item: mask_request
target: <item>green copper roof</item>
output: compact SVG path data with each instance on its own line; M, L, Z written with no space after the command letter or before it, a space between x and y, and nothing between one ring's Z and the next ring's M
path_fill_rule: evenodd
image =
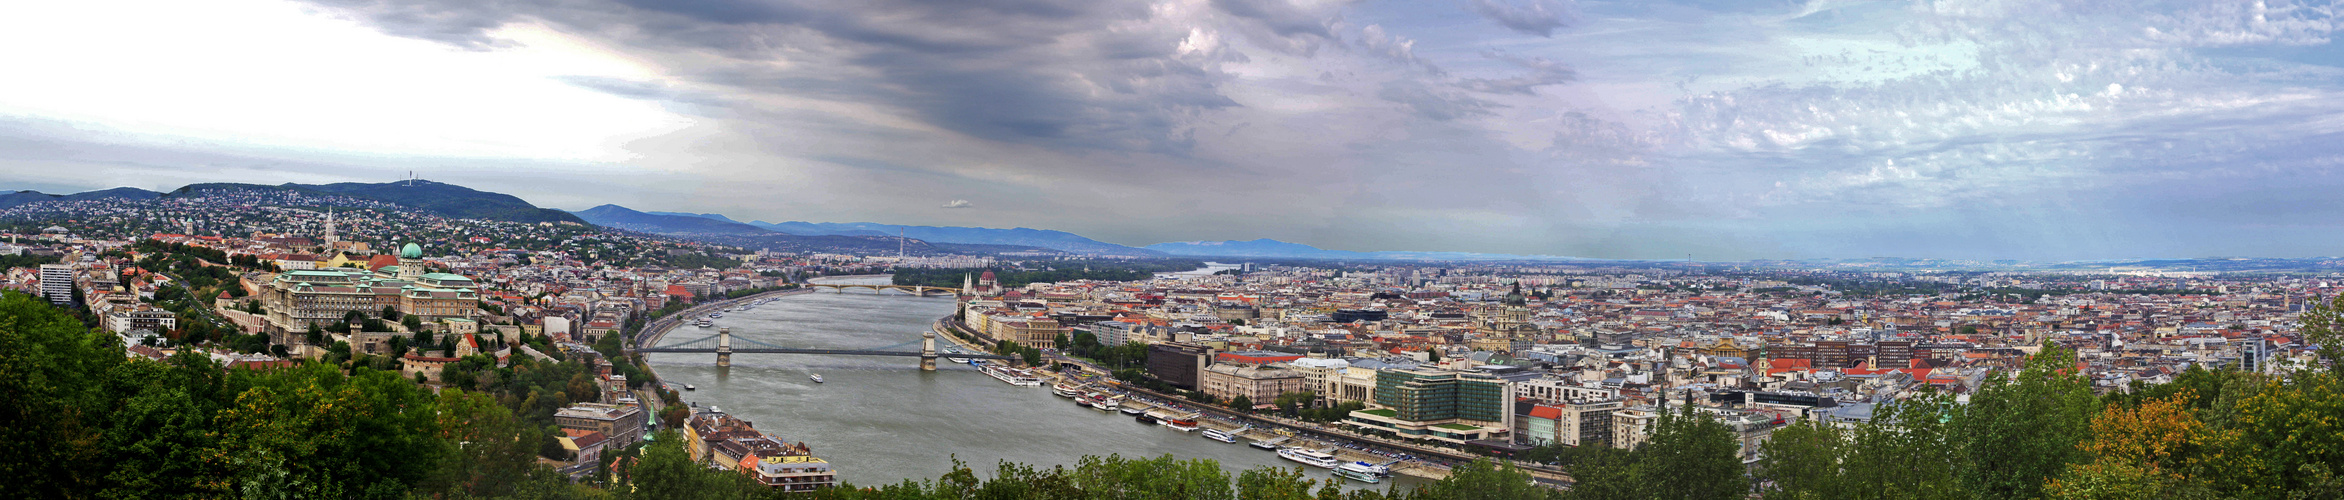
M405 245L399 253L399 257L405 259L415 259L422 258L422 249L418 244L410 242Z

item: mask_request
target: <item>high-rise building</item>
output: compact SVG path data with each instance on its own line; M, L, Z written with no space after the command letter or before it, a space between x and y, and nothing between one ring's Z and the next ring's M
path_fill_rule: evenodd
M42 264L39 269L39 278L41 285L41 295L54 304L67 305L72 304L72 291L75 286L76 270L71 264Z
M1200 386L1200 377L1213 358L1215 350L1207 346L1183 343L1164 342L1150 345L1147 363L1148 371L1150 375L1176 387L1193 390Z
M1514 413L1511 382L1487 374L1433 370L1383 370L1378 372L1373 397L1376 408L1353 412L1346 423L1360 428L1388 432L1404 437L1423 438L1458 443L1491 438L1512 430Z

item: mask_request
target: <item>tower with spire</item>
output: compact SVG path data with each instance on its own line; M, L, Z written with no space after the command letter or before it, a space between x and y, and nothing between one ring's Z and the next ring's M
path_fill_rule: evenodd
M329 208L325 218L323 240L329 246L339 241L336 232L334 212Z

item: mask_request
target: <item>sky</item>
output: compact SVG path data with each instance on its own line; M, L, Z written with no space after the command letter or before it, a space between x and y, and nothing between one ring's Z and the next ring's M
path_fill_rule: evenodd
M1453 251L1636 259L1915 258L2066 260L2168 257L2344 255L2344 46L2335 41L2344 11L2335 1L2127 0L1762 1L1340 0L222 0L207 2L84 0L0 5L0 112L0 188L68 192L122 186L161 190L196 182L384 182L416 175L575 210L611 202L642 210L722 213L738 219L1048 228L1120 244L1268 238L1342 250Z

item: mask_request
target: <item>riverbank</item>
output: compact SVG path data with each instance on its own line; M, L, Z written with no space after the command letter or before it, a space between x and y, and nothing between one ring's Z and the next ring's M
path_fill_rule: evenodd
M1396 464L1394 468L1420 478L1436 480L1447 476L1449 467L1457 463L1468 462L1479 457L1462 451L1434 448L1385 440L1334 429L1310 425L1294 420L1244 413L1213 406L1196 404L1178 396L1160 393L1115 382L1114 389L1143 399L1146 406L1170 408L1175 411L1203 413L1220 422L1232 422L1214 428L1225 431L1245 428L1257 433L1270 433L1296 440L1319 442L1315 446L1332 449L1347 461L1386 461L1388 456L1411 455L1432 460L1413 460ZM932 327L940 336L966 348L988 353L989 348L968 340L981 338L949 315L935 321ZM1086 385L1110 381L1101 370L1086 363L1075 362L1098 378L1085 380L1037 368L1036 373L1044 374L1051 384L1063 383ZM1384 453L1373 453L1380 448Z
M742 303L771 298L775 298L813 292L812 288L800 288L772 291L749 296L706 303L654 320L643 328L636 336L635 348L651 347L676 327L681 325L685 318L702 316L715 310L733 307Z

